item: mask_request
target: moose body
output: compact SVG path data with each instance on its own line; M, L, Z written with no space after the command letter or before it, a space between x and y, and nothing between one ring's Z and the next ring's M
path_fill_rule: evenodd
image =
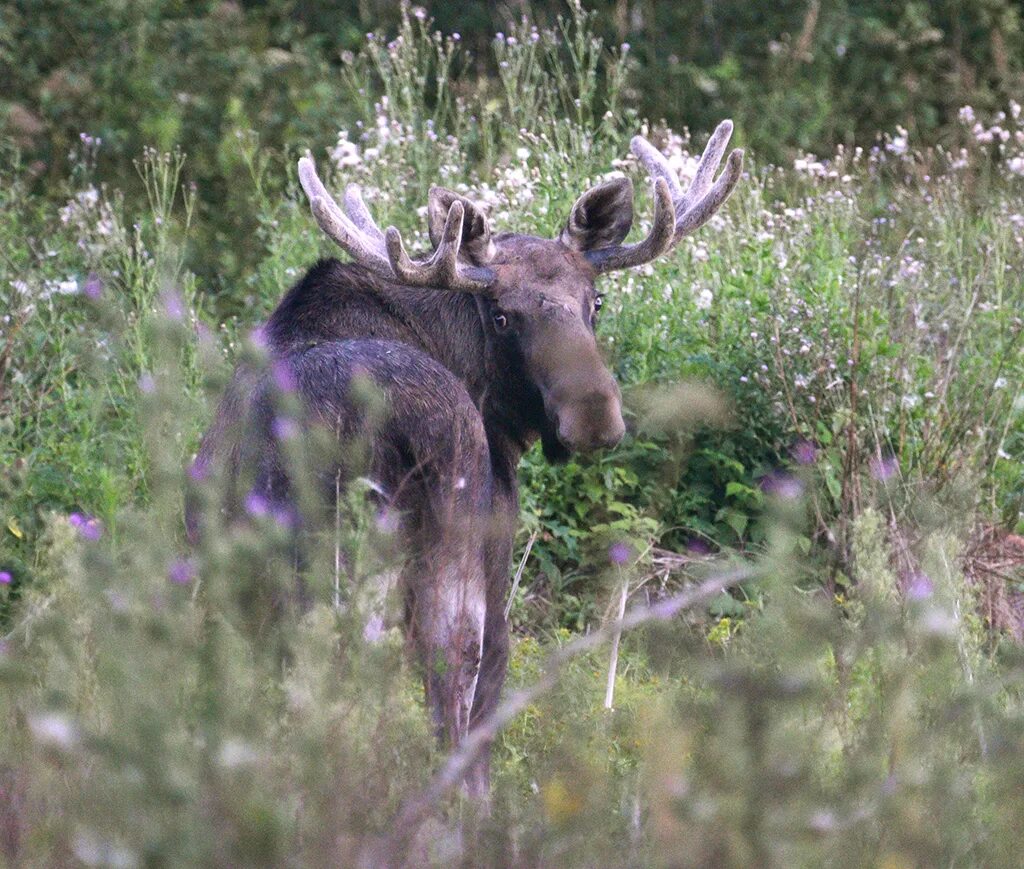
M655 217L649 236L635 244L622 244L632 224L632 184L625 177L601 183L579 198L556 240L513 234L492 235L485 215L469 200L442 188L431 189L427 212L434 253L421 261L409 258L396 230L379 231L353 185L346 190L344 211L327 193L308 158L300 160L300 178L320 227L354 257L356 265L324 259L287 293L263 329L273 364L299 394L309 422L330 427L340 439L353 437L366 421L350 395L354 375L365 376L383 392L387 413L371 433L370 470L385 496L406 518L407 561L401 575L409 637L421 660L429 704L440 734L456 745L497 707L507 668L509 638L504 609L518 508L517 466L525 450L539 438L549 461L617 443L624 433L619 390L598 350L594 331L601 300L594 283L602 272L642 264L666 252L684 235L701 226L726 199L740 176L742 153L734 151L718 181L713 180L732 130L725 121L711 138L689 189L685 193L664 158L642 138L634 139L633 150L655 178ZM199 450L198 463L226 460L229 477L247 476L270 502L291 505L290 481L275 441L269 380L239 372ZM489 787L486 751L466 781L479 794ZM324 479L336 477L339 468L322 468Z

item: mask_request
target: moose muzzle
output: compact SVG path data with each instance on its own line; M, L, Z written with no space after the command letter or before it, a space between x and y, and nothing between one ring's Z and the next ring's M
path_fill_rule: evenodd
M621 407L621 395L617 384L601 358L591 333L552 335L540 356L545 370L538 379L547 415L555 427L558 439L568 450L584 452L617 444L625 433Z

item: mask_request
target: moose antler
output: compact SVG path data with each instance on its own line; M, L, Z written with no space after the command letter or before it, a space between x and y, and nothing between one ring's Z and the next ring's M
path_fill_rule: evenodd
M344 212L328 192L317 174L314 162L309 156L300 159L298 165L299 180L310 202L312 212L322 230L359 263L385 278L398 279L406 285L477 292L487 287L495 279L489 269L467 265L459 260L466 206L458 199L452 200L432 254L424 260L414 260L407 253L399 231L393 225L381 232L362 199L360 188L353 183L347 186L344 197Z
M628 245L617 245L588 252L587 257L599 273L641 265L654 260L676 245L683 237L692 233L704 225L729 197L740 177L743 161L743 152L740 148L732 151L718 180L713 179L732 133L733 125L729 119L718 125L708 142L689 188L684 192L675 173L663 154L642 136L633 137L630 148L647 170L654 182L655 215L651 231L643 241Z

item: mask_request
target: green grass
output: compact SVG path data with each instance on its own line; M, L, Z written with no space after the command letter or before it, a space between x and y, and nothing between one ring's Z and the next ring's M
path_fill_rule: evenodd
M532 451L524 461L522 543L537 536L512 613L516 636L510 686L535 682L546 651L603 620L624 577L638 603L740 558L759 565L762 578L677 621L625 637L613 713L602 708L608 661L604 650L575 660L557 686L501 734L491 819L454 800L416 841L412 859L484 865L1013 865L1024 787L1021 651L991 622L961 555L977 524L1024 530L1024 338L1024 179L1008 170L1014 139L997 161L981 141L960 155L880 147L790 169L753 164L723 214L655 266L602 279L606 300L599 332L624 392L634 431L615 451L555 468ZM7 151L0 177L0 569L11 576L1 588L0 851L13 864L170 865L350 865L440 761L398 633L365 643L359 604L332 611L326 570L313 573L317 606L307 614L266 611L285 564L279 528L238 529L189 553L180 520L184 471L216 397L251 331L317 255L334 253L315 227L293 179L294 155L271 154L248 136L234 157L249 167L260 257L238 285L215 296L182 266L194 236L191 191L180 189L181 156L150 152L139 157L145 202L93 185L88 141L65 185L68 208L55 214L29 193L26 169ZM333 182L360 181L377 216L424 244L426 222L417 212L429 184L463 185L490 204L495 227L554 236L579 192L614 168L647 185L624 155L639 122L626 111L602 115L617 80L585 33L568 32L576 61L567 65L547 42L504 45L506 109L425 93L421 74L452 49L407 21L404 44L372 44L351 72L372 64L382 91L366 95L358 148L339 147ZM624 573L608 569L608 545L626 542L636 557ZM684 164L690 143L660 129L653 134ZM1020 569L1010 564L997 579L1002 594L1019 595ZM494 122L522 105L521 130ZM373 545L353 521L351 551Z

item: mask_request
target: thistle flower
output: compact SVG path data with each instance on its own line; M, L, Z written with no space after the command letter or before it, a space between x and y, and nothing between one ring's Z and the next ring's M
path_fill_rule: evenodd
M766 494L784 500L794 500L802 496L804 492L804 483L793 475L779 471L767 474L760 482L762 491Z
M187 559L178 558L174 560L170 565L167 573L168 579L172 584L179 585L188 585L194 580L196 572L192 563Z
M610 562L617 566L622 566L630 561L632 554L632 548L626 543L621 541L612 544L608 550L608 557Z
M797 464L805 466L814 464L817 459L817 447L812 441L805 439L800 439L791 447L790 452L791 457Z
M270 504L265 496L255 491L250 491L247 495L244 502L244 507L249 516L260 517L267 516L270 511Z
M97 541L102 535L103 528L99 520L93 517L75 512L69 515L68 520L72 526L76 528L81 537L89 541Z
M899 467L896 457L889 452L888 454L875 456L870 460L869 469L872 476L879 481L886 481L890 479L898 473Z
M94 273L90 273L81 288L82 294L91 300L96 301L100 299L102 295L103 284L99 277Z

